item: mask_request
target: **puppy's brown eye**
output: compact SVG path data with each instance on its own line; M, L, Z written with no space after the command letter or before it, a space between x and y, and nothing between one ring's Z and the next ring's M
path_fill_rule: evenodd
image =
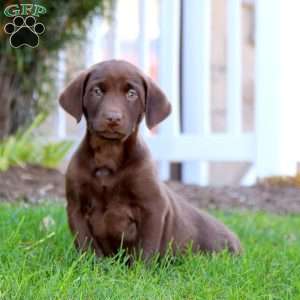
M102 97L103 93L100 87L94 87L93 91L96 95L98 97Z
M133 89L129 89L126 95L126 96L129 101L135 101L138 97L138 96L137 92Z

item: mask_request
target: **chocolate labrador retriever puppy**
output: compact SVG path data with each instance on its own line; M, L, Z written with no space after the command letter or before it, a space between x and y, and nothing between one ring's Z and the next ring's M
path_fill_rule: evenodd
M124 61L112 60L97 64L81 74L70 83L62 93L59 100L62 107L78 121L84 116L87 122L87 132L81 144L71 160L66 175L67 212L70 229L76 237L76 245L81 250L86 250L90 244L98 256L114 255L121 246L131 253L142 252L142 257L146 260L156 253L164 254L169 246L175 252L184 250L190 243L194 251L217 252L226 248L233 253L239 253L241 248L240 243L235 234L211 216L195 208L175 194L159 179L148 149L138 134L139 125L144 116L149 129L153 128L170 114L171 106L163 92L156 84L133 65Z

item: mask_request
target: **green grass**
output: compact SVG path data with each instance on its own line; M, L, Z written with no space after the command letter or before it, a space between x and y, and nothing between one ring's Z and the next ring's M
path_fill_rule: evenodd
M239 212L241 213L214 213L239 234L245 249L242 257L232 257L226 253L212 256L189 254L172 260L170 257L146 267L140 260L131 268L126 267L120 258L95 259L91 254L79 255L74 249L71 236L67 226L64 208L60 205L47 204L32 206L0 204L0 299L131 299L252 299L300 299L300 216L278 216L260 213ZM40 225L45 216L51 216L56 224L46 230Z

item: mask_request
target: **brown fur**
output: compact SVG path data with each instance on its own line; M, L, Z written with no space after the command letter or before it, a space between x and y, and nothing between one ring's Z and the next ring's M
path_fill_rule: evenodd
M191 242L194 251L217 252L226 248L233 253L239 253L241 249L240 243L236 235L214 218L192 206L186 201L173 193L158 177L148 149L138 134L139 123L145 114L147 127L152 128L169 115L171 108L164 94L153 81L140 72L135 66L123 61L108 61L94 66L75 79L61 94L60 104L79 121L83 114L87 120L88 128L86 135L71 161L66 174L66 187L68 220L71 230L76 237L77 248L85 251L90 243L98 256L115 254L121 245L130 253L142 251L145 260L155 253L164 254L170 243L174 252L184 250ZM137 96L132 98L127 92L134 86ZM101 86L102 93L94 86ZM113 120L106 117L113 116ZM116 115L121 117L116 119Z

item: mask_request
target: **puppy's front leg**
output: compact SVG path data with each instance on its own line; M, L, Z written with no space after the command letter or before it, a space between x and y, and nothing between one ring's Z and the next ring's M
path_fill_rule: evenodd
M80 201L75 201L69 200L67 206L68 220L71 231L75 236L75 243L78 250L83 251L87 251L90 244L92 246L97 256L103 256L103 253L97 242L94 238L91 232L87 222L81 210Z
M143 218L141 229L141 237L140 244L142 252L142 258L147 261L154 255L158 253L162 254L161 252L165 250L165 245L162 245L162 240L165 224L166 212L163 210L155 209L155 211L150 212L146 214L145 218Z

